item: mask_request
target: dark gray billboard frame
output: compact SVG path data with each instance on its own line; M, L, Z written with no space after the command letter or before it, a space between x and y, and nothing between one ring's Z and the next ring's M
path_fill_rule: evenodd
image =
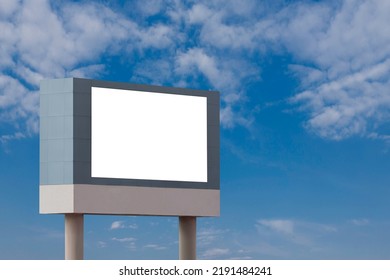
M219 93L215 91L209 91L134 84L75 78L67 78L41 81L40 105L40 214L65 214L66 252L66 259L78 259L83 258L82 241L84 214L144 215L179 216L180 224L179 228L180 254L180 259L191 259L195 257L195 233L197 216L219 216L220 194L220 164L219 151L220 147L219 130ZM207 182L188 182L153 180L105 178L91 177L91 87L119 89L158 93L207 97ZM149 198L151 194L164 199ZM138 200L145 202L140 204Z

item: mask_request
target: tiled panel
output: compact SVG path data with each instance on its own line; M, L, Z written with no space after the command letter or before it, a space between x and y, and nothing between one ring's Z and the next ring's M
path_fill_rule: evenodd
M63 184L73 184L74 180L73 179L73 161L68 161L70 162L64 162L63 165Z
M48 117L40 115L40 139L48 139Z
M67 139L63 139L63 161L67 162L75 160L74 159L73 155L74 145L74 140L71 138L65 138Z
M47 163L48 161L48 140L46 139L40 139L40 145L39 150L40 148L40 162L44 162Z
M64 116L56 116L54 117L46 117L47 125L46 123L48 132L47 139L60 139L64 138Z
M64 92L72 92L73 90L73 78L67 78L65 79L59 79L43 80L40 85L40 93L43 94L63 93Z
M41 92L40 97L40 116L41 118L47 116L48 116L49 112L49 99L50 99L48 94L42 94Z
M48 163L46 162L40 162L40 185L48 184Z
M64 157L64 139L51 139L47 141L48 158L48 162L62 162Z
M45 80L41 82L40 97L40 159L41 165L40 176L41 184L63 184L65 181L72 184L73 176L72 164L73 158L73 79L57 79L55 80Z
M64 182L64 162L49 162L48 165L48 184L54 184L52 185L59 184L63 184Z
M64 116L63 136L63 138L73 138L74 134L74 117L72 116Z

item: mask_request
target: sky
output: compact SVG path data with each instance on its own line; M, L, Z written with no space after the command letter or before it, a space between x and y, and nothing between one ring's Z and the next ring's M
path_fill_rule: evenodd
M1 0L0 8L0 259L64 259L64 217L60 215L40 215L38 207L39 179L39 84L42 79L74 77L221 91L221 216L217 218L199 218L197 232L198 259L390 259L390 30L390 0L301 1L157 1L91 1ZM178 218L170 217L85 216L85 259L178 259Z

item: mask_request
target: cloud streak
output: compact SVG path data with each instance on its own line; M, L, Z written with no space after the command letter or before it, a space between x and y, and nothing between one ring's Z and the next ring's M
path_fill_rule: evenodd
M339 230L335 227L330 225L314 223L303 221L299 221L288 219L260 219L255 226L259 234L263 236L273 236L274 234L278 234L280 238L297 245L306 247L311 248L315 248L316 244L316 239L324 235L332 234L337 232Z
M125 229L125 228L134 229L132 230L138 229L138 225L134 223L132 224L127 224L123 221L115 221L111 223L110 230Z
M295 104L299 104L300 108L309 114L309 118L305 124L306 128L321 137L336 140L341 140L355 135L367 137L382 125L388 123L390 104L390 94L388 89L390 84L389 70L390 44L390 34L383 31L382 26L387 26L390 22L386 15L390 10L390 4L386 1L342 1L339 6L335 6L324 4L299 4L285 9L282 13L287 15L286 31L281 36L281 40L301 64L292 68L300 79L303 90L290 100Z
M148 244L143 247L146 249L161 250L166 250L167 248L167 247L155 244Z
M131 237L121 238L117 238L116 237L112 238L113 241L122 242L120 243L125 242L132 242L136 241L136 238Z

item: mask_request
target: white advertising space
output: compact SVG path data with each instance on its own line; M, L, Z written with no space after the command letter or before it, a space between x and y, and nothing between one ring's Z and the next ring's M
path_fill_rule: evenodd
M207 97L150 92L92 87L91 104L91 176L97 178L136 179L199 182L207 182Z

